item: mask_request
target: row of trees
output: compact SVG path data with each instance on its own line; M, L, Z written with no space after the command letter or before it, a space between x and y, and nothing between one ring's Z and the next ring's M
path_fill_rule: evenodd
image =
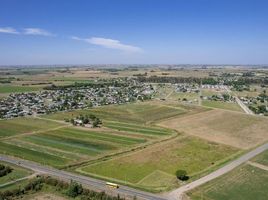
M19 188L11 190L7 190L3 192L0 192L0 200L10 200L15 198L13 197L16 197L24 195L30 192L36 192L42 190L42 189L45 184L54 187L57 191L62 193L63 194L72 198L80 197L79 198L79 199L84 200L124 200L124 198L122 198L118 195L117 197L113 197L109 195L104 192L97 192L82 187L82 185L77 183L77 182L72 181L69 183L60 180L47 176L40 176L29 181L29 183L22 188Z
M59 90L74 89L93 88L102 88L111 86L116 87L124 87L128 86L128 83L125 81L120 81L113 79L111 80L104 80L97 82L75 82L74 84L66 85L56 85L52 84L51 86L47 86L42 89L46 90Z

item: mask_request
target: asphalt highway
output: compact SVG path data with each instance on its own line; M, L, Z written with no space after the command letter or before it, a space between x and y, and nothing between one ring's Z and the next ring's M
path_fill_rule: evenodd
M3 155L0 155L0 160L3 161L17 165L25 168L30 169L35 172L45 174L56 177L60 178L59 179L68 181L72 180L82 184L82 185L102 191L105 191L111 193L115 195L119 194L122 197L129 197L131 198L135 196L139 199L158 200L166 200L167 198L147 192L142 191L138 190L125 186L121 186L117 189L110 189L106 186L106 182L101 180L96 179L85 176L80 175L65 171L52 168L47 166L43 166L33 162L16 158Z

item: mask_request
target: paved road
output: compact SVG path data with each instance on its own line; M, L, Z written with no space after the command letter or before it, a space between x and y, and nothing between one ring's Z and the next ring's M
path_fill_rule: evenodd
M167 200L167 199L159 195L160 196L150 193L141 191L131 188L125 186L121 186L119 187L121 188L112 190L106 187L105 181L100 180L92 178L85 176L79 175L61 170L59 170L45 166L40 165L36 163L16 158L3 155L0 155L0 160L3 161L24 167L32 170L38 173L42 173L57 177L63 180L67 180L68 181L73 180L84 185L98 190L111 192L115 195L120 194L120 196L125 197L132 197L136 196L138 199L157 200Z
M167 198L171 200L181 200L184 193L197 187L220 176L228 172L229 172L240 165L246 162L257 155L268 149L268 143L265 144L249 152L235 160L219 169L197 180L183 186L179 188L174 190L167 195Z

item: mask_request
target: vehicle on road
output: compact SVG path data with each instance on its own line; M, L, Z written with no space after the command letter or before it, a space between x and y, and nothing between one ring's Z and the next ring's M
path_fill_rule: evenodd
M110 187L111 188L118 189L119 187L119 185L114 183L108 182L106 182L106 186Z

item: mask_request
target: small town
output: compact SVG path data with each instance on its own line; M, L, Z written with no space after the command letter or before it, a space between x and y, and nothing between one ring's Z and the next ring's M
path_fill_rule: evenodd
M46 90L38 92L22 93L17 93L11 94L6 98L0 100L0 118L14 118L14 117L31 115L44 114L52 113L58 111L64 111L78 109L83 109L93 107L97 107L102 105L117 104L123 104L128 102L132 102L137 100L141 100L151 99L152 94L154 93L154 89L149 85L137 82L132 80L128 80L127 82L128 84L126 88L124 85L114 85L110 83L108 85L104 85L97 87L90 87L90 86L78 88L74 88L70 87L57 89L53 90Z

